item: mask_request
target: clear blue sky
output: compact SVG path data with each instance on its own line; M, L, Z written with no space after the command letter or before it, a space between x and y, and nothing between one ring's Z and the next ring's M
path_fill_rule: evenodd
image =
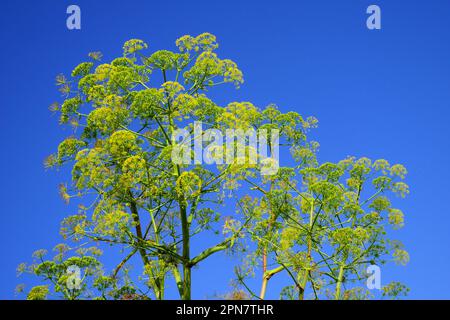
M148 42L152 50L174 48L174 40L181 35L211 32L219 38L219 56L234 59L244 72L245 82L239 91L226 90L221 101L246 100L261 106L274 102L284 111L294 110L304 115L315 115L319 120L319 127L312 136L321 143L320 160L336 161L349 155L385 158L392 163L403 163L409 170L410 196L400 204L406 215L406 226L396 234L405 244L411 255L411 263L406 267L392 266L383 268L383 283L396 278L411 287L410 298L450 298L450 210L447 201L450 195L449 143L450 131L450 4L448 0L389 1L379 0L337 1L333 0L285 1L107 1L54 1L1 1L1 10L1 100L0 135L2 150L0 161L1 178L0 267L0 298L14 298L14 287L22 280L16 278L15 269L20 262L29 261L31 253L37 248L51 248L60 241L58 232L60 220L74 209L64 205L58 195L57 185L67 177L67 171L45 171L41 162L69 132L57 125L57 118L51 116L47 106L60 98L54 86L54 76L61 72L67 73L86 57L87 52L100 50L105 53L105 60L120 55L123 42L130 38L141 38ZM198 276L201 269L195 271L193 297L198 298L226 291L231 271L220 269L227 265L225 256L219 255L204 267L215 267L215 271ZM82 30L72 32L65 27L66 9L69 4L79 4L82 12ZM382 30L370 31L365 27L366 9L369 4L378 4L382 11ZM217 274L224 274L224 279L218 279Z

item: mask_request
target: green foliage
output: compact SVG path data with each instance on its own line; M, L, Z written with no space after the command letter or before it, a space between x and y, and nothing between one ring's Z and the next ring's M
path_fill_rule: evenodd
M243 82L243 75L234 61L218 58L216 36L205 33L195 37L187 35L175 40L178 51L162 50L146 54L147 44L139 39L128 40L123 46L123 55L107 63L101 62L102 54L98 52L88 54L93 62L83 62L72 71L70 79L60 74L56 81L65 101L53 105L51 109L59 113L60 123L70 125L73 132L46 161L46 167L67 165L72 168L72 181L60 185L60 194L66 202L74 198L79 203L78 211L62 220L61 233L67 244L57 246L55 258L45 261L46 251L36 251L32 266L20 265L17 273L31 273L45 280L48 285L35 287L28 294L29 299L44 299L50 295L68 299L164 299L167 285L176 286L181 299L191 299L191 269L218 251L226 251L239 257L243 264L236 268L236 289L229 297L264 297L268 280L284 271L291 281L281 292L282 299L316 298L365 299L371 296L359 286L365 279L365 267L370 264L383 264L391 259L403 265L410 258L400 242L389 240L386 228L391 224L394 230L404 225L404 214L392 205L391 194L405 196L409 191L404 181L406 170L401 164L391 165L385 160L349 157L337 163L319 163L316 157L319 143L307 139L308 132L317 126L317 119L292 112L283 113L274 103L262 109L248 101L233 101L221 107L206 95L218 85L230 83L238 88ZM178 129L185 129L193 135L193 121L203 121L207 128L247 130L251 129L280 130L280 145L290 150L294 165L280 168L274 176L262 176L260 170L266 163L250 164L246 161L215 165L177 165L170 159L175 143L170 136ZM105 272L101 264L99 248L89 245L95 243L122 256L113 270ZM199 249L194 257L190 241L200 234L217 239L216 245ZM70 265L81 268L81 288L72 290L68 285ZM262 270L262 290L256 295L245 280ZM400 284L384 288L384 294L397 296L406 290ZM138 266L139 278L129 276L128 264ZM255 151L246 146L245 161ZM216 147L217 155L225 150L221 147Z
M52 284L52 292L49 285L34 286L27 295L27 300L46 300L51 293L57 297L69 300L80 299L139 299L143 298L129 281L126 276L120 280L115 277L105 275L101 264L98 259L102 254L102 251L95 247L80 248L76 250L68 247L66 244L59 244L53 249L57 254L50 260L43 259L47 253L43 250L39 250L33 255L35 259L32 264L28 266L24 264L20 264L20 272L33 274L44 279ZM74 274L69 271L79 267L80 273L78 278L74 278ZM19 290L23 291L23 287Z
M370 298L371 294L356 286L352 289L342 290L344 283L347 288L353 284L364 281L366 267L371 264L384 265L389 259L403 265L408 262L409 256L399 241L389 241L386 236L386 224L391 224L395 230L404 224L403 213L398 209L392 208L387 192L398 193L398 184L407 187L401 180L407 171L400 165L391 166L384 160L372 161L366 158L358 159L351 157L336 164L326 163L318 166L314 160L305 166L298 167L302 179L298 182L290 176L283 176L283 167L278 177L259 184L257 189L261 191L259 206L265 213L252 220L252 226L247 227L251 238L256 242L258 249L252 253L252 262L260 259L268 265L282 267L264 271L266 275L276 272L287 271L293 282L282 291L282 298L304 298L305 290L310 289L312 298L329 297L340 299L363 299ZM265 296L264 285L260 297ZM381 185L376 181L385 181ZM387 290L384 295L390 295Z
M48 286L44 285L40 286L36 286L31 289L27 296L27 300L44 300L46 299L49 292Z
M387 296L392 298L393 299L397 299L408 294L409 290L406 286L398 282L394 281L387 285L382 288L383 296Z

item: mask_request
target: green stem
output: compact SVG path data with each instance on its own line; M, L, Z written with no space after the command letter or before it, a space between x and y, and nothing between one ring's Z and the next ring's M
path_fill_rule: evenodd
M266 271L263 277L263 278L260 295L259 297L261 300L264 299L266 293L268 281L270 280L272 276L284 270L284 266L280 266L276 268L271 270Z
M315 204L315 200L314 198L310 201L311 209L310 207L309 222L309 228L307 246L307 255L308 267L305 268L299 290L299 300L303 300L304 299L304 295L306 288L308 282L310 269L309 270L312 260L312 234L314 226L315 220L314 214Z
M182 299L184 290L183 281L180 274L178 267L178 265L175 265L172 269L174 277L179 293L179 294Z
M184 286L182 300L191 300L191 270L192 266L190 262L190 243L189 224L187 219L187 215L186 208L184 204L184 199L181 199L180 204L180 210L182 233L182 239L183 241L182 246L183 268Z
M210 248L207 249L202 252L197 256L191 260L191 266L193 266L197 264L216 252L222 251L230 247L231 243L231 239L227 239L227 240Z
M339 300L341 295L341 289L343 280L345 265L343 264L342 263L339 270L338 279L336 285L335 300Z

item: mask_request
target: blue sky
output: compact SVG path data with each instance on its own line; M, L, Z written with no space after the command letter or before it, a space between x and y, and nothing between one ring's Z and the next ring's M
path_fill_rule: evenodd
M450 298L450 276L448 272L450 261L450 218L448 206L450 170L448 164L450 127L447 122L450 115L450 2L445 0L391 1L376 0L340 1L325 0L293 1L136 1L1 1L1 102L0 133L2 152L0 159L1 182L0 265L0 298L14 298L14 287L22 280L16 278L15 268L20 262L29 261L31 253L37 248L51 248L60 241L58 232L60 220L74 209L66 206L58 196L57 185L67 178L67 170L45 171L42 161L68 133L48 110L48 106L60 97L54 86L55 74L68 72L92 51L104 51L105 60L120 55L123 42L131 38L140 38L148 42L152 50L174 48L174 40L182 35L209 32L216 35L220 44L219 55L235 60L244 72L245 82L240 90L225 89L218 99L224 102L245 100L261 107L274 102L284 111L294 110L305 116L313 115L319 119L319 128L311 135L321 143L320 156L321 161L337 161L349 155L385 158L392 163L403 163L409 170L407 181L411 188L411 195L399 204L406 216L406 226L397 233L397 238L403 241L410 253L411 261L407 267L391 266L383 268L383 283L396 278L411 287L410 298ZM200 274L202 269L194 271L193 298L200 298L226 291L229 278L217 279L217 272L232 276L221 268L229 258L219 255L203 268L216 268L214 272ZM70 31L66 27L66 7L71 4L79 4L82 14L82 29ZM380 5L382 12L382 30L366 29L366 8L371 4ZM210 290L212 280L215 288Z

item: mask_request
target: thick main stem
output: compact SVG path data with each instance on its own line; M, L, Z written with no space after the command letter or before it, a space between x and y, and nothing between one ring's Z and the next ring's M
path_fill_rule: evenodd
M267 283L269 279L268 280L266 276L267 268L267 249L266 246L263 250L263 277L261 287L260 295L260 299L264 299L265 294L267 286Z
M190 242L189 227L189 223L187 217L186 207L182 204L180 204L180 210L182 230L182 245L183 267L183 293L182 300L191 300L191 269L192 267L190 261Z
M266 271L263 276L263 278L261 290L259 298L261 299L261 300L265 298L266 291L268 282L271 278L274 275L284 270L284 266L280 266L276 268L269 271Z
M315 202L313 198L311 201L311 205L309 217L309 233L307 243L307 255L308 267L304 269L302 281L299 290L299 300L303 300L304 299L304 295L309 278L309 267L311 266L312 258L312 238L314 223L314 204Z
M308 271L306 270L304 270L303 277L299 288L299 300L304 300L304 296L305 290L307 284L308 278Z
M263 279L262 280L260 295L260 299L264 299L267 287L267 284L271 276L267 277L267 258L268 260L267 253L268 255L267 248L267 244L265 244L263 249L262 258ZM270 232L272 228L272 224L274 223L276 219L274 214L272 210L272 207L269 200L269 211L270 219L268 224L268 228L269 232ZM269 192L273 191L272 190L273 185L271 182ZM265 191L264 194L266 194ZM270 144L269 147L270 149Z
M129 191L130 201L130 208L135 226L136 236L139 243L138 244L139 248L138 250L140 254L143 261L144 265L147 265L149 261L146 253L145 249L142 248L141 243L144 240L138 211L137 206L133 197L131 191Z
M262 282L260 294L259 298L260 298L262 301L265 297L267 286L267 284L269 280L266 276L263 276L263 280Z
M338 277L337 283L336 285L335 300L339 300L341 295L341 288L343 280L344 272L344 267L343 263L340 267Z
M144 236L142 230L139 214L138 210L137 205L131 191L129 191L130 201L130 208L135 226L136 236L138 243L138 250L143 262L144 266L149 265L149 260L146 252L142 245L144 241ZM153 279L154 284L153 289L158 300L162 300L163 296L163 291L162 287L163 279L157 278L157 277Z

